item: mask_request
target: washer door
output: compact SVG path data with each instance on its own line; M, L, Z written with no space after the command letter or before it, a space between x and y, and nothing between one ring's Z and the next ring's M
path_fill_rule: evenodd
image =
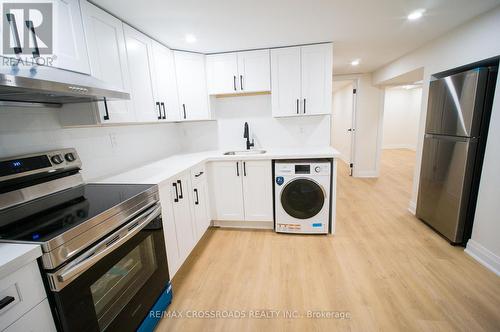
M311 218L318 214L322 209L325 202L325 194L321 187L315 182L309 179L302 178L298 178L286 184L281 193L281 203L284 210L291 216L298 219L306 219Z

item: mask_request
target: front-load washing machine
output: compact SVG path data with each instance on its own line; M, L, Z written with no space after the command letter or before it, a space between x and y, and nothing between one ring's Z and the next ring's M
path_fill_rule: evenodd
M274 164L275 217L275 231L282 233L319 234L328 234L331 221L330 215L331 203L331 186L332 160L317 159L319 160L276 160Z

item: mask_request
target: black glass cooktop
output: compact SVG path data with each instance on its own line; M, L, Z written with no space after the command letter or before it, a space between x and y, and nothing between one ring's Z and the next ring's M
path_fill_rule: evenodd
M126 184L88 184L59 192L4 210L0 212L0 240L7 240L44 242L63 233L69 229L90 219L151 188L154 185Z

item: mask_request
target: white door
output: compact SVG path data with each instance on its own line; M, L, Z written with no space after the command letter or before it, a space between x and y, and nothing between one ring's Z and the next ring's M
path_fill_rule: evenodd
M197 241L203 236L210 224L210 217L208 199L208 187L206 173L203 167L202 169L193 170L191 180L192 178L192 189L193 215L196 237Z
M274 117L299 115L300 112L299 105L301 97L301 76L300 53L300 47L291 47L289 48L280 48L271 50L271 86L272 112Z
M170 278L174 276L182 263L178 243L177 232L174 215L174 202L175 194L173 193L171 184L169 181L165 181L158 186L160 202L162 207L162 221L167 254L168 265Z
M130 91L126 49L122 22L104 11L86 1L82 1L82 12L87 39L91 72L91 75L121 90L126 91ZM107 110L103 102L97 102L100 121L107 123L131 122L135 120L135 116L133 110L127 101L114 100L106 102Z
M152 42L150 38L127 25L124 25L124 30L127 53L127 57L130 76L131 100L137 121L141 122L158 121L159 113L159 106L155 104L154 91L151 73L153 72L151 60L153 59L152 54Z
M175 223L177 235L177 239L181 261L183 263L196 244L195 235L195 231L193 225L193 221L191 213L191 207L190 182L189 173L185 172L181 176L177 177L176 181L172 183L172 192L174 196L174 202L173 206Z
M180 119L179 106L175 69L175 65L172 51L157 42L153 41L154 72L155 94L156 95L155 102L159 102L161 107L160 112L162 120L173 121L177 121Z
M209 55L206 57L207 71L207 81L209 94L226 94L235 93L239 90L238 73L238 68L237 53L226 53L222 54Z
M301 46L301 86L302 96L300 112L305 115L324 114L331 114L332 90L332 71L333 55L332 44L318 44L318 45Z
M239 81L239 86L236 87L242 92L253 92L270 91L271 87L270 84L271 80L270 65L270 54L269 50L255 50L257 51L237 52L238 64L238 74L237 81Z
M212 162L210 172L210 186L212 193L211 197L215 210L215 220L243 221L245 218L244 211L243 198L242 177L243 175L241 162L237 161L221 161L217 162Z
M54 18L53 23L53 29L54 33L53 40L53 53L55 56L52 66L81 73L90 74L90 70L89 59L86 45L79 0L55 0L53 3Z
M179 98L181 116L181 120L202 120L210 118L206 80L205 65L205 55L186 52L174 51L174 55Z
M331 145L340 153L340 158L347 164L353 163L353 147L354 125L355 115L354 111L355 107L355 101L354 86L352 81L336 81L334 83L335 89L333 93L332 122L332 141Z
M264 160L262 161L242 161L243 169L243 192L244 202L245 220L250 221L273 221L273 198L272 193L273 189L272 166L270 160Z

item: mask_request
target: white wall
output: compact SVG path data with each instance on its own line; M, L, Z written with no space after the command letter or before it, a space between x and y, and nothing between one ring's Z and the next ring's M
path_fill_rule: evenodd
M383 132L382 149L404 148L414 150L416 150L418 133L418 127L421 109L421 102L422 88L405 89L401 87L394 87L385 89L383 117Z
M271 111L271 95L255 95L251 96L216 98L212 97L212 111L217 121L185 123L181 124L185 151L192 151L212 149L230 150L235 149L245 149L245 141L243 137L244 123L248 122L251 136L255 139L256 148L303 147L326 146L330 144L330 115L302 117L273 118Z
M350 163L351 155L351 133L347 131L348 128L352 128L353 98L353 84L347 84L347 85L338 90L333 93L332 110L332 124L331 145L340 152L340 157L345 163Z
M448 33L415 51L400 58L375 72L372 79L375 84L383 84L390 79L419 68L424 68L424 81L422 95L422 109L419 128L419 140L417 146L417 157L413 185L413 193L409 208L414 208L417 197L422 149L422 145L429 86L429 79L432 74L470 63L500 55L500 40L497 33L500 29L500 6ZM474 256L500 274L500 228L499 224L500 208L498 202L500 183L500 178L497 171L500 158L500 140L498 134L500 130L500 117L499 84L497 84L496 93L492 114L477 205L472 237L467 246L467 252Z
M76 128L62 128L59 122L58 109L39 109L1 108L0 113L0 158L61 148L75 147L83 163L83 175L86 180L91 180L139 166L147 162L163 158L181 150L181 145L178 131L174 124L161 124Z

